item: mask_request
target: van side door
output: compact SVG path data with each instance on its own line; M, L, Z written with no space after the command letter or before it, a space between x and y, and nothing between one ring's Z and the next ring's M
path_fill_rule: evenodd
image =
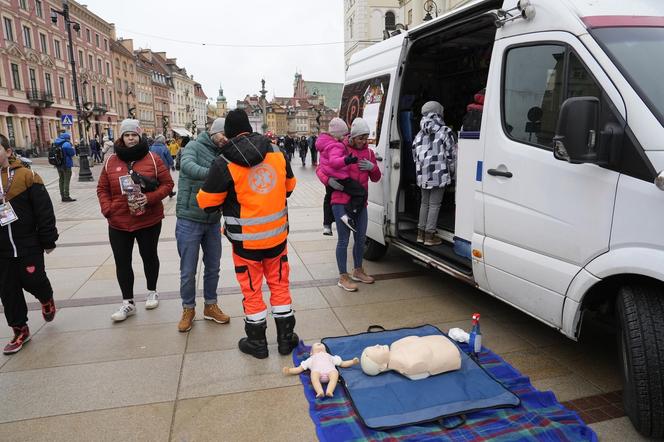
M561 325L564 300L567 289L574 276L592 259L608 250L619 172L588 164L572 164L554 159L552 145L561 104L567 98L575 96L594 96L600 99L604 110L625 115L624 105L617 91L595 60L575 36L562 32L547 32L519 36L497 41L494 48L488 100L489 111L483 178L485 237L483 252L489 289L498 297L556 327Z

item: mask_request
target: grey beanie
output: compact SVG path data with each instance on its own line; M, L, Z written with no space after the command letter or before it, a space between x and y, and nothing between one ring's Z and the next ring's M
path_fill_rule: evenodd
M120 131L120 136L123 136L127 132L134 132L141 135L142 131L139 120L133 119L126 119L121 122Z
M430 113L434 113L439 115L442 117L444 112L444 108L439 102L435 101L427 101L422 107L421 112L422 116Z
M344 120L338 117L334 117L331 121L330 120L328 133L334 137L338 138L342 137L348 133L348 127Z
M353 138L364 135L369 135L370 131L369 126L363 118L358 117L354 119L352 123L349 138Z
M162 135L158 135L154 140L155 145L156 143L165 144L165 137Z
M211 125L209 130L208 132L210 136L224 131L225 119L226 118L216 118Z

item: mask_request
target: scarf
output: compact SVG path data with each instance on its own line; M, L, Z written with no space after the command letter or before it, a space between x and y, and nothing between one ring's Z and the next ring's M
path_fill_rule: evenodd
M137 161L141 159L147 155L149 151L149 146L145 141L141 140L138 144L130 148L126 147L122 141L116 143L115 148L115 152L119 159L126 162L130 162Z

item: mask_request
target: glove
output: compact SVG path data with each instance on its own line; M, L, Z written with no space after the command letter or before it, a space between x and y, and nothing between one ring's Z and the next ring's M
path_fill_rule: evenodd
M345 187L334 178L329 178L328 182L328 186L329 186L335 190L344 192L343 191Z
M370 171L374 169L375 165L369 160L365 159L361 159L360 161L359 159L358 165L359 169L363 171Z
M358 162L358 158L354 156L351 154L350 154L344 158L344 163L347 165L354 164Z

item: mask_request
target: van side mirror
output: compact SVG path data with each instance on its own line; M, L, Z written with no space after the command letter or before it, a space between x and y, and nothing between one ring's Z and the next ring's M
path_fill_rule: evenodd
M601 162L598 153L597 146L599 131L599 99L595 97L572 97L564 101L561 107L555 135L553 139L553 151L555 159L576 163L588 163L597 164Z

